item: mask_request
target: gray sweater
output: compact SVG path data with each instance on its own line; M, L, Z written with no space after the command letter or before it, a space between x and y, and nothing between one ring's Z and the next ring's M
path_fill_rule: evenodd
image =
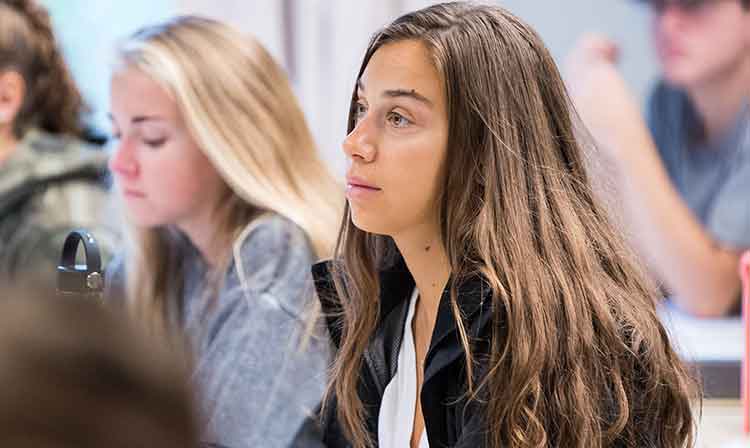
M194 379L199 391L200 413L207 435L204 442L207 446L235 448L256 447L323 447L313 413L320 402L324 390L326 369L330 354L328 341L318 332L301 345L308 327L307 314L314 298L310 270L314 256L307 237L301 229L289 221L276 215L267 215L253 222L240 236L233 246L233 258L218 296L207 296L204 280L208 271L207 266L195 248L185 244L183 297L181 314L183 327L195 350L195 364ZM122 284L122 267L115 265L108 275L113 284Z

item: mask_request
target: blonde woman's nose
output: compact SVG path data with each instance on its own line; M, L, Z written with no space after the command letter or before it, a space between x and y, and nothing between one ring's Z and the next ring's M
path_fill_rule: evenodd
M109 167L111 171L120 176L131 177L138 175L138 165L132 153L132 149L126 140L122 140L117 146L113 152L109 160Z

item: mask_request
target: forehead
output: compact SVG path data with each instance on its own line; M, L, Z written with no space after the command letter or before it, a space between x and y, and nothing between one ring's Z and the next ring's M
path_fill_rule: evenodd
M113 113L116 109L132 114L158 114L167 118L176 117L178 112L176 103L168 91L152 78L138 69L131 67L125 67L113 72L111 83L111 96Z
M434 102L443 96L443 81L431 58L427 48L422 42L415 40L405 40L383 45L374 53L360 79L360 83L368 93L376 94L380 91L392 89L413 89Z

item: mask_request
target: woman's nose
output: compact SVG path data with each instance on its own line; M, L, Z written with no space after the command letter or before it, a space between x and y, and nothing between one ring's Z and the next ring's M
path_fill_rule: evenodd
M121 177L135 177L138 173L138 165L133 154L133 150L127 141L123 139L118 143L109 160L109 167L112 172Z
M342 144L342 148L349 159L367 163L373 161L377 153L374 133L372 132L371 125L366 116L359 121L354 129L347 135Z

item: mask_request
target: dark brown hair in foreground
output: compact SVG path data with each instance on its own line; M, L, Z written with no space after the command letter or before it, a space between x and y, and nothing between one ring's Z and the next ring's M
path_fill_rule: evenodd
M178 448L197 446L197 429L184 358L159 341L145 337L139 327L127 320L123 314L91 300L73 297L42 297L7 290L0 299L0 428L0 446L19 448L95 448L145 447Z

